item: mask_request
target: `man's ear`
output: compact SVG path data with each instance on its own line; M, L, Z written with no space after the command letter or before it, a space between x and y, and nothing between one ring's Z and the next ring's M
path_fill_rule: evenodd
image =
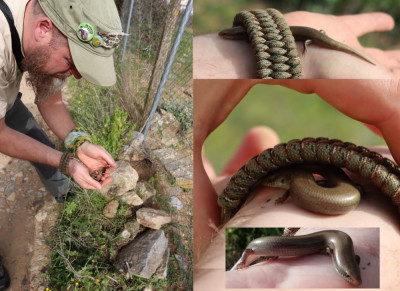
M49 43L52 38L53 30L53 24L49 18L47 17L40 17L36 20L34 30L34 38L36 42L43 43Z

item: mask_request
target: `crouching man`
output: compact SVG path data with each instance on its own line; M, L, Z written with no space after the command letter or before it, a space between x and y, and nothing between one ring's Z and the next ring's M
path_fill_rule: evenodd
M0 86L0 152L6 155L32 162L42 182L48 190L60 203L71 189L70 177L84 189L99 189L111 182L111 171L117 166L109 153L102 147L91 143L89 135L77 128L62 100L61 89L67 78L72 75L78 79L82 77L95 85L110 86L116 82L113 55L114 50L123 35L119 16L113 0L96 1L92 0L33 0L7 1L0 0ZM63 141L68 151L63 153L54 149L54 145L21 101L20 84L24 72L28 73L27 80L36 94L36 103L44 120L52 131ZM0 291L9 286L9 277L0 259ZM93 179L90 174L101 169L108 169L99 179Z

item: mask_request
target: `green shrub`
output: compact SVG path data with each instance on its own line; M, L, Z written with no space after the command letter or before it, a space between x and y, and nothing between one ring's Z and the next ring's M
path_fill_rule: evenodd
M167 101L163 101L160 105L161 108L173 114L180 124L180 129L183 131L193 128L193 100L191 99L186 101L182 100L178 101L174 100Z
M98 89L94 86L85 81L70 80L70 89L73 96L70 101L70 110L76 124L91 135L93 143L103 146L115 159L123 144L130 138L136 126L134 123L129 120L127 112L119 108L115 94L113 94L113 88L102 88Z
M103 126L99 131L92 134L92 138L94 143L102 146L114 157L116 157L123 144L125 143L130 139L135 128L135 125L131 125L128 121L128 113L119 109L119 107L116 107L112 115L105 118L105 122Z

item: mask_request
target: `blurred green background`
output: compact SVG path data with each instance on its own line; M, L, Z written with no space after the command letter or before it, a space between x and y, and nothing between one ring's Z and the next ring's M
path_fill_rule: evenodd
M389 13L395 20L397 24L400 19L400 2L397 0L382 0L378 1L374 0L300 0L283 1L279 0L221 0L217 1L209 0L194 0L194 35L213 33L232 26L233 19L236 13L242 10L275 8L284 13L301 10L326 14L340 15L379 11ZM389 32L375 32L362 37L359 41L365 46L372 46L384 49L400 48L400 44L398 40L400 36L400 27L396 27L395 29Z
M248 244L253 240L260 237L267 236L282 236L284 228L226 228L226 270L230 270L233 266L238 260Z
M264 125L268 126L277 132L283 143L295 138L314 137L321 137L336 138L364 146L385 145L384 140L368 129L365 125L342 114L315 94L302 94L284 87L275 85L255 85L233 111L224 123L209 136L204 145L204 153L213 165L217 173L221 171L229 159L238 147L246 132L253 126Z

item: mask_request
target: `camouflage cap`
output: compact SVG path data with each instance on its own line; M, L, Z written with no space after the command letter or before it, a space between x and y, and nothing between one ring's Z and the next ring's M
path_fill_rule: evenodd
M112 86L116 81L116 77L113 58L114 49L117 47L123 35L121 23L114 0L71 0L67 1L57 0L39 0L39 4L45 13L59 30L67 37L69 46L74 63L79 73L88 81L94 84L104 86Z

